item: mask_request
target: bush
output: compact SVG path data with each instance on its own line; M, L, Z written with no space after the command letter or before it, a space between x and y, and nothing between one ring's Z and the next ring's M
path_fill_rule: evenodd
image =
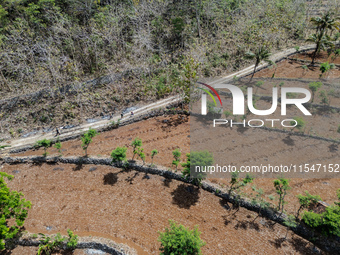
M44 156L46 157L48 153L47 152L47 147L48 149L51 145L51 141L47 139L42 139L44 140L40 140L36 142L36 147L43 147L44 149L43 157Z
M196 166L204 167L213 165L213 154L207 151L198 151L196 152L189 153L185 156L187 156L187 161L186 163L182 163L182 167L184 167L182 174L183 178L187 179L187 180L191 178L191 170L193 170L194 177L193 180L195 184L200 185L202 181L202 180L206 178L206 172L201 171L197 173L194 169L196 169Z
M132 141L131 145L133 148L133 154L132 161L137 153L138 154L139 154L141 146L142 146L142 140L140 138L136 138Z
M116 149L111 152L112 163L113 162L122 162L126 160L126 154L127 148L125 147L117 147Z
M13 176L0 172L0 251L4 249L6 240L13 239L19 233L20 229L23 225L28 213L28 211L31 207L31 202L24 199L22 193L15 191L10 191L4 179L12 180Z
M151 163L153 166L153 161L154 157L158 154L158 151L155 149L154 148L151 152L151 157L152 161Z
M68 247L66 248L73 250L77 247L78 241L78 236L73 233L70 229L67 229L68 237L69 235L67 242L66 246Z
M174 159L172 162L172 165L176 166L176 171L177 171L180 160L181 154L180 150L178 148L176 149L172 152Z
M297 124L296 125L294 128L296 127L297 128L301 131L303 127L304 129L305 123L305 122L303 118L301 117L297 117L293 118L295 121L292 121L290 123L292 126L295 125L295 122L296 121Z
M312 92L312 103L313 103L315 95L315 93L318 89L322 87L323 84L320 82L312 82L309 84L309 88Z
M92 137L93 139L98 133L95 129L89 128L89 130L85 133L84 134L81 139L82 141L82 147L85 152L85 156L87 156L87 150L89 146L92 141Z
M39 255L44 254L44 253L48 255L61 248L61 246L66 239L62 237L60 233L57 233L53 238L43 235L45 234L40 234L44 238L41 240L41 244L39 244L39 248L37 254Z
M161 255L186 255L184 254L191 255L197 255L201 254L201 247L206 244L200 239L200 234L197 225L194 230L190 230L186 228L182 225L180 225L170 219L170 229L166 228L165 232L160 234L159 240L161 243L160 251L161 249Z

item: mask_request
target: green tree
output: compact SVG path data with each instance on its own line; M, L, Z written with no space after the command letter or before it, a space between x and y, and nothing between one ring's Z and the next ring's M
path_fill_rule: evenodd
M166 228L164 233L159 232L159 242L161 242L161 248L160 246L161 255L201 255L201 247L205 245L205 242L200 239L200 233L197 226L192 230L187 229L182 225L176 223L175 221L169 220L170 228Z
M68 237L66 247L71 250L73 250L77 247L78 241L78 236L73 233L74 232L69 229L67 229Z
M230 197L232 194L232 192L236 191L250 183L252 183L254 179L248 172L245 177L246 178L240 178L239 173L238 171L231 173L231 177L229 189L228 193Z
M247 59L254 60L255 58L255 64L254 68L250 81L252 80L258 66L261 62L262 61L264 61L268 63L268 64L272 64L273 62L268 58L272 55L267 47L262 45L262 46L259 47L254 53L250 51L246 53L245 58Z
M311 35L309 39L306 40L312 42L313 42L317 45L313 53L312 62L312 66L315 62L315 59L317 55L318 54L322 48L323 50L327 47L330 47L334 45L331 41L331 37L327 35L328 30L332 30L334 29L339 30L339 22L335 19L332 16L330 12L326 12L322 17L312 17L310 21L315 26L316 32L315 34Z
M132 141L131 145L133 148L133 155L132 159L133 161L136 154L139 154L139 151L142 145L142 140L140 138L136 138Z
M284 219L284 224L286 225L287 229L286 234L284 238L286 241L289 229L297 227L297 223L295 217L292 215L287 215L289 216Z
M151 164L153 165L153 162L154 158L158 153L159 152L155 149L154 148L151 152L151 156L152 162Z
M297 197L299 201L300 206L298 210L297 209L296 219L298 219L300 215L301 210L306 209L310 208L309 207L317 204L317 202L321 200L320 196L316 195L312 195L305 191L305 195L299 194Z
M292 129L296 128L300 131L304 128L305 124L305 122L303 118L301 117L294 117L293 119L296 121L291 121L290 123L292 126L296 124L296 126Z
M329 47L333 47L334 45L329 36L320 34L313 34L305 41L310 42L312 42L316 44L316 48L315 49L312 56L312 60L311 65L314 65L317 54L322 50L324 50Z
M56 148L61 155L61 151L62 145L59 139L59 136L54 146L54 148Z
M176 149L172 152L174 159L172 162L172 165L176 166L176 170L177 172L178 166L180 162L181 153L179 149L178 148Z
M44 140L40 140L36 142L36 146L39 147L43 147L44 149L44 151L43 156L46 157L48 153L47 154L47 150L51 145L52 144L50 140L46 139L42 139Z
M112 163L113 162L122 162L126 160L126 156L127 148L125 147L117 147L116 149L111 152Z
M274 181L274 185L276 192L279 196L278 211L282 210L281 211L283 214L284 206L286 204L285 197L287 194L288 190L290 190L290 188L289 184L290 180L282 177L275 180Z
M202 181L206 178L206 172L202 171L203 169L202 168L210 166L213 164L213 154L207 151L194 151L185 155L188 157L186 162L181 164L183 168L182 173L183 178L188 179L186 180L193 179L194 184L200 186ZM196 166L200 166L200 171L196 172Z
M322 87L323 84L320 82L311 82L310 84L309 82L309 86L308 84L310 90L312 91L312 104L314 101L315 93L316 93L318 89Z
M27 210L31 208L31 202L23 198L23 193L15 191L11 191L7 186L5 179L12 180L13 176L6 173L0 172L0 251L4 249L6 241L14 238L18 234L22 227L29 211Z
M82 147L85 152L85 156L87 157L88 153L87 155L87 150L89 146L92 141L92 137L93 139L98 133L95 129L89 128L89 130L85 133L84 134L81 139L82 141Z
M326 91L322 90L322 92L321 90L319 96L321 100L322 105L323 103L324 105L325 106L329 104L329 99L327 95Z

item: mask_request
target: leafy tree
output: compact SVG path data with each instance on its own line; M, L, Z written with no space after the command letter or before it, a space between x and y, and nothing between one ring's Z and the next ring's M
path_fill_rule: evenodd
M312 56L312 60L311 65L314 65L317 54L321 51L319 50L324 50L329 47L333 47L334 45L329 36L320 34L313 34L305 41L310 42L312 42L316 44L316 47L314 51Z
M66 247L71 250L73 250L77 247L78 241L78 236L73 233L74 232L69 229L67 229L68 237Z
M327 236L332 235L339 236L340 238L340 207L335 205L336 206L331 206L326 208L326 211L320 214L312 212L306 211L303 215L302 220L309 226L315 229L320 231L325 235Z
M200 238L200 234L197 225L194 230L190 230L186 228L182 225L176 223L175 221L169 220L170 228L166 228L164 233L159 232L160 235L158 240L161 242L161 248L160 246L161 255L186 255L184 254L191 255L201 255L201 247L206 244Z
M316 47L314 52L313 53L312 62L312 66L315 62L315 59L317 54L321 49L325 49L326 47L330 47L334 45L331 41L331 39L327 34L328 30L332 30L335 29L339 30L339 22L336 21L336 19L332 18L331 14L332 13L328 12L321 17L312 17L311 19L311 23L315 26L316 32L315 34L311 35L309 39L306 41L310 41L316 43Z
M176 166L176 172L178 168L178 166L180 162L181 153L179 149L178 148L176 149L172 152L174 159L172 163L172 165Z
M269 203L265 201L263 197L264 193L263 189L259 188L256 188L255 184L253 187L252 185L252 190L255 191L256 194L254 198L253 196L252 203L253 205L258 204L259 206L259 208L258 215L254 218L253 223L259 217L261 213L261 209L270 205Z
M322 63L320 66L320 70L321 72L320 76L321 78L324 74L329 72L330 70L335 68L335 65L333 63L329 64L329 62L324 62L326 63Z
M20 230L23 225L28 213L28 211L31 207L31 202L23 198L23 193L15 191L11 191L7 186L5 179L12 180L13 176L6 173L0 172L0 251L4 249L6 240L13 239L18 234Z
M47 154L47 150L51 145L51 141L47 139L42 139L44 140L40 140L36 142L36 147L43 147L44 149L44 151L43 156L46 157L48 153Z
M292 118L296 121L291 121L290 123L292 126L296 124L296 126L292 129L296 128L299 129L300 132L304 127L305 126L305 122L303 118L301 117L294 117L296 118Z
M266 46L260 46L254 53L249 51L249 52L246 53L245 58L247 59L254 60L255 58L255 64L254 68L250 81L252 80L258 66L261 62L262 61L264 61L268 63L268 64L272 64L273 62L268 58L272 55L271 54L269 50Z
M133 155L132 159L133 161L136 154L139 154L139 151L142 145L142 140L140 138L136 138L132 141L131 145L133 148Z
M92 141L92 137L93 139L98 133L95 129L89 128L89 130L85 133L84 134L81 139L82 141L82 147L85 152L85 156L87 157L88 153L87 155L87 150L89 146Z
M322 105L323 103L324 105L324 106L329 104L329 100L327 96L327 93L323 90L321 91L320 92L319 96L321 100Z
M289 183L291 181L282 177L275 180L274 181L274 185L276 192L279 196L278 211L282 210L281 211L283 214L284 206L286 204L285 197L287 194L288 190L290 190Z
M58 138L54 146L54 148L56 148L61 155L61 151L62 145L59 139L60 138Z
M62 237L60 233L57 233L54 237L54 238L49 237L41 233L39 234L42 235L43 239L41 240L41 244L39 244L39 248L37 254L39 255L44 254L49 255L51 254L58 249L60 249L63 243L66 239L67 238Z
M315 94L319 88L321 88L323 84L320 82L313 82L309 83L309 88L312 92L312 103L313 103L315 95Z
M154 148L151 152L151 156L152 162L151 164L153 165L153 161L154 157L158 154L158 151L155 149Z
M125 147L117 147L116 149L111 152L112 163L113 162L122 162L126 160L126 154L127 148Z
M201 171L197 173L196 170L196 166L204 167L211 166L213 163L213 154L207 151L194 151L192 152L187 154L187 160L186 162L181 164L183 168L182 173L183 178L187 179L188 181L191 177L192 178L194 183L200 186L202 181L206 178L206 172Z
M316 195L312 195L305 191L305 195L299 194L297 197L299 201L300 206L297 212L296 216L297 220L300 214L300 211L304 209L308 209L309 207L317 204L317 202L321 200L320 196Z
M243 187L250 183L252 183L254 179L248 172L245 177L246 178L240 178L239 176L239 172L237 171L231 173L231 177L229 190L228 192L229 196L233 193L231 192L238 190Z
M286 225L287 229L286 234L284 238L286 241L288 233L288 232L290 228L294 228L297 227L297 223L295 217L292 215L287 215L289 216L284 219L284 224Z

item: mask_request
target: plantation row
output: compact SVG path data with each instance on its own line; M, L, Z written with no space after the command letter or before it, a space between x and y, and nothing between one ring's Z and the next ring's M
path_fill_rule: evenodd
M267 201L262 188L252 185L252 192L249 196L253 204L259 206L258 215L254 220L261 216L261 210L270 209L278 213L279 217L285 215L285 219L284 223L287 227L286 240L287 234L289 229L294 229L300 224L306 225L315 231L327 236L340 236L340 202L336 202L332 205L325 208L323 212L317 213L313 211L322 201L320 196L309 194L306 190L305 194L299 194L297 197L299 205L295 213L291 215L287 215L284 207L288 203L285 199L291 188L289 179L282 177L275 180L273 183L277 197L273 196L267 196L272 201L277 200L277 205ZM172 163L175 171L178 171L178 166L182 165L182 177L196 185L200 186L202 182L206 177L206 173L200 173L192 178L190 170L196 166L208 166L213 164L213 157L211 153L203 151L188 153L186 162L180 162L181 152L178 148L172 152L174 158ZM239 172L234 172L227 188L229 196L233 198L234 208L239 208L239 203L243 188L253 183L254 177L247 175L242 179ZM130 162L127 158L127 147L117 147L111 153L112 162L120 163L123 169L129 169ZM135 138L131 143L131 147L133 152L132 161L138 156L145 164L146 156L143 148L143 144L141 138ZM89 129L81 138L82 146L86 157L87 155L87 150L93 138L97 135L97 131L93 129ZM37 142L37 146L44 146L44 156L47 156L47 148L52 145L52 141L45 139ZM153 159L159 153L155 148L151 152L151 161L150 165L153 166ZM57 139L54 146L61 154L61 142ZM336 193L340 201L340 188ZM176 223L171 223L175 229Z

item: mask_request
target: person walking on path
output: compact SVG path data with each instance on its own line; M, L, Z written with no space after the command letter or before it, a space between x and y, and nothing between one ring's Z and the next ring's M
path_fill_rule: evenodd
M56 135L54 136L59 136L60 134L60 132L57 126L56 128Z

